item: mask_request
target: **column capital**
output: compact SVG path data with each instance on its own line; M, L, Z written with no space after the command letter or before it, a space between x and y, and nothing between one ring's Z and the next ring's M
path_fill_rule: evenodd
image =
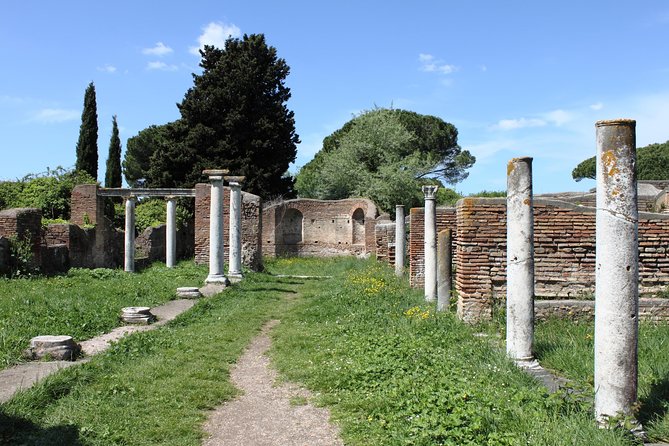
M202 171L203 174L208 176L211 181L222 180L223 180L225 175L229 173L229 169L207 169Z
M172 195L167 195L169 196L165 196L164 199L169 202L170 201L176 201L179 197Z
M224 179L228 182L231 187L241 187L242 183L245 181L246 177L244 176L225 176Z
M436 193L438 189L438 186L434 185L425 185L421 187L424 194L424 198L427 200L434 200L436 197Z

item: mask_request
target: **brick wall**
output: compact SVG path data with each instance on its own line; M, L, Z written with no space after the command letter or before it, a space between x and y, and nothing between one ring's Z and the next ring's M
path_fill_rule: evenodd
M424 208L411 208L409 215L409 239L408 248L410 283L412 287L424 287ZM453 259L454 263L457 256L456 247L457 240L456 225L456 212L455 208L449 207L437 207L436 212L437 234L441 231L447 229L451 229L452 233L452 245Z
M368 199L321 200L305 199L295 199L281 202L263 209L263 221L262 244L263 254L270 257L285 255L310 256L353 255L375 254L376 248L375 230L378 214L377 207Z
M242 263L246 266L255 271L262 269L262 251L261 238L263 223L261 209L261 200L258 196L242 191ZM196 263L200 264L209 263L209 241L210 201L211 184L196 184L195 211L195 245L194 250ZM225 263L227 264L229 257L229 218L230 188L224 187L224 239Z
M97 196L99 186L96 184L82 184L74 187L71 196L71 214L70 221L74 224L81 226L88 224L95 225L103 221L104 211L104 201Z
M41 244L42 234L41 219L42 217L40 209L26 208L16 208L14 209L7 209L0 211L0 237L4 237L10 239L14 237L23 240L28 240L32 249L34 266L39 266L41 261Z
M395 265L395 236L396 224L393 222L377 222L375 230L376 256L377 260L386 262L391 265Z

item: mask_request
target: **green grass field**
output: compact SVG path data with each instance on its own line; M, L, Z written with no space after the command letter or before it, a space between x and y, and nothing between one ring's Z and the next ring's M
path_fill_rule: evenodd
M422 293L408 288L406 282L397 280L388 265L348 258L327 260L284 259L268 262L265 273L249 273L241 283L212 298L202 298L195 307L162 328L129 336L87 363L60 371L0 407L0 444L131 445L199 445L202 439L201 427L209 410L237 394L228 379L229 369L266 321L277 318L283 321L273 331L272 359L283 378L301 383L316 392L315 403L330 406L334 421L340 425L346 445L627 445L636 444L623 430L601 430L595 427L591 405L566 393L552 395L506 360L498 338L472 336L483 327L464 326L451 313L435 314L433 306L424 304ZM173 274L157 268L136 277L160 290L165 280L160 274ZM109 273L111 277L91 278L86 287L106 287L117 273ZM329 279L278 278L277 274L334 276ZM196 285L207 273L196 269L192 277ZM94 308L101 304L93 297L85 301ZM129 284L126 293L134 293L134 286ZM190 266L182 270L190 276ZM497 327L486 327L493 334Z

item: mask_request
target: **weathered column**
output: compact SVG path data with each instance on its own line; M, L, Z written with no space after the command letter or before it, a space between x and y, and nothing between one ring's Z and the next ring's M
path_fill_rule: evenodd
M450 296L452 284L452 252L451 248L452 242L452 235L450 229L445 229L438 233L437 251L438 255L437 290L437 311L446 311L450 303Z
M166 266L169 268L175 267L176 263L176 197L169 196L165 198L167 202L166 216L167 214L166 235Z
M506 344L508 358L516 360L531 360L533 356L534 318L534 280L533 217L532 168L532 158L524 157L510 160L507 167L507 303Z
M402 277L404 273L405 253L406 249L405 214L403 205L396 205L395 226L395 273L398 277Z
M203 173L209 177L211 184L210 207L210 227L209 274L205 281L206 283L223 284L227 284L228 281L224 274L224 252L223 195L224 191L223 184L224 175L228 173L228 170L222 169L203 170Z
M241 224L242 206L241 187L245 177L243 176L226 176L225 178L229 185L231 190L230 195L229 228L229 259L228 276L230 280L237 281L243 279L242 268L242 257Z
M596 126L597 152L596 171L597 180L596 241L596 276L594 358L595 414L598 421L605 425L608 418L620 415L631 416L637 397L638 288L638 217L636 175L635 169L636 157L635 120L615 120L611 121L597 121Z
M435 202L438 186L431 185L421 187L425 197L424 218L424 274L425 300L429 302L434 302L437 298L437 256L436 223L436 211Z
M126 197L125 208L125 235L124 270L127 272L135 272L135 202L136 198L134 196Z

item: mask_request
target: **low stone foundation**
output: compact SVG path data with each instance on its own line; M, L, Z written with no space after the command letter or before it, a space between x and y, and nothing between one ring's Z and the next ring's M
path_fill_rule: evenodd
M539 300L535 301L535 320L545 320L552 317L575 320L594 320L594 316L595 300L568 300ZM669 322L669 299L657 298L639 298L639 320L645 321L662 322Z

